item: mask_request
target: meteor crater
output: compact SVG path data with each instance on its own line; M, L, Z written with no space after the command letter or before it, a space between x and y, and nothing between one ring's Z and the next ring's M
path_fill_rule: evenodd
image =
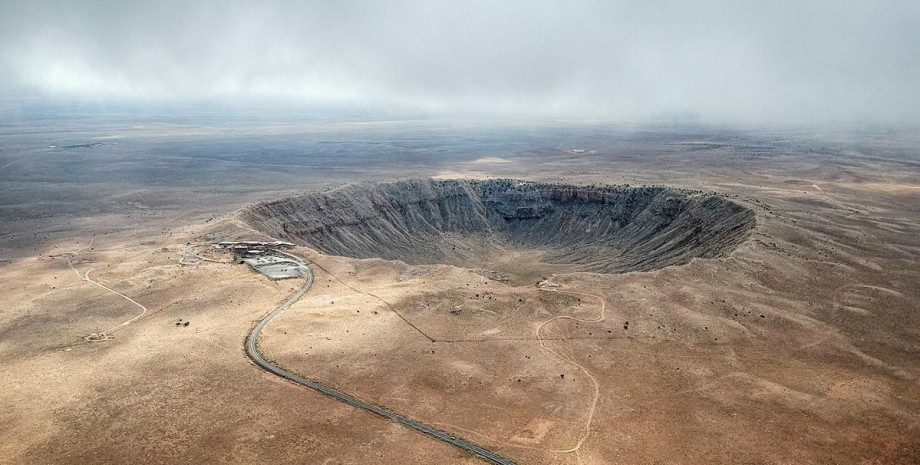
M694 258L722 257L744 241L755 223L754 211L722 196L666 187L646 187L551 184L510 180L444 180L422 179L380 183L361 183L326 192L291 197L252 205L241 212L244 220L266 234L330 254L358 258L381 258L415 264L449 264L464 267L494 269L497 262L502 262L504 271L513 274L537 262L551 267L553 271L582 271L613 273L650 270L685 263Z

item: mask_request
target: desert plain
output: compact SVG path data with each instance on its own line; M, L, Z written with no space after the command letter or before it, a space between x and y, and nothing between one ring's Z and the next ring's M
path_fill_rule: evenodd
M440 120L205 120L90 118L31 115L0 127L0 390L0 463L315 463L319 464L484 463L481 458L263 371L247 358L243 343L256 322L303 285L303 279L271 281L210 246L221 240L291 240L315 273L313 288L263 330L258 344L267 358L287 369L480 445L520 464L911 464L920 462L920 131L862 128L743 130L700 125ZM554 237L498 243L430 228L413 237L416 226L335 235L357 223L328 221L326 243L290 225L274 230L253 219L252 210L285 199L325 195L350 209L354 194L389 185L469 185L502 180L590 188L649 189L656 185L728 203L746 212L735 235L713 250L691 235L680 246L698 247L669 261L604 262L604 249L553 249ZM403 235L402 248L365 239ZM368 213L370 227L395 224ZM439 203L430 196L407 204Z

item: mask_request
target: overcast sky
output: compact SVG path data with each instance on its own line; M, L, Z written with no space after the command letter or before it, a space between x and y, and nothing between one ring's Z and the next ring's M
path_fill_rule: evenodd
M281 98L290 101L393 105L437 111L557 117L643 118L692 112L713 120L774 121L920 121L920 0L832 1L533 1L361 1L297 2L92 1L58 2L23 0L0 0L0 95L155 101L172 100Z

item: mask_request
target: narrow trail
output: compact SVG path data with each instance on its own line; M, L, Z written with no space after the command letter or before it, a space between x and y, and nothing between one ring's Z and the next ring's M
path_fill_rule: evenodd
M2 170L12 165L29 158L33 156L36 152L32 152L27 155L24 156L14 160L13 161L0 166L0 170Z
M68 254L65 258L68 267L82 280L90 283L127 300L141 309L141 313L103 332L107 335L116 330L133 323L146 314L150 309L131 298L94 280L89 276L93 269L91 268L82 274L73 265L71 258L72 255L82 252L92 247L96 237L92 237L87 245L76 251Z
M567 341L565 337L544 337L542 331L547 325L560 320L570 320L585 323L598 323L606 320L606 301L601 296L588 293L558 289L551 289L540 287L539 289L546 292L551 292L597 299L601 305L598 317L594 319L582 319L567 315L556 316L540 324L535 332L535 340L539 341L540 347L562 361L574 367L583 374L591 381L593 392L591 403L585 421L584 432L574 446L568 449L546 449L526 446L500 441L503 445L540 450L556 453L578 453L591 434L591 428L600 394L600 383L589 370L568 356L553 349L547 345L547 341ZM440 342L426 334L400 314L385 300L371 293L361 291L346 283L337 276L318 264L314 257L312 264L328 274L345 286L353 291L373 298L383 303L425 338L432 342ZM440 425L447 426L467 432L471 432L481 437L487 438L487 436L444 423L434 423Z
M598 323L606 320L606 300L598 295L574 291L558 289L551 289L540 287L539 289L544 291L593 298L598 300L600 304L600 309L598 317L593 319L583 319L567 315L557 316L545 321L538 326L535 332L535 339L539 341L540 347L562 361L574 367L585 375L591 382L593 386L593 396L584 422L584 432L579 439L572 447L565 449L550 449L541 447L525 445L499 440L479 432L467 429L448 423L433 423L434 425L451 428L464 433L490 440L509 447L560 454L575 453L577 463L581 463L580 450L590 436L592 424L600 394L600 385L597 379L583 365L579 364L570 357L555 350L546 345L546 341L566 341L565 337L543 337L542 332L547 325L560 320L570 320L585 323Z
M103 332L108 335L118 329L119 329L132 323L145 315L150 309L131 298L100 283L90 278L90 273L94 270L91 268L81 275L81 274L72 264L69 258L66 259L68 267L75 272L80 279L95 285L111 293L121 297L127 300L141 309L141 313Z
M166 219L162 222L160 226L162 227L167 225L179 219L190 215L198 211L200 209L193 209L177 215L170 218Z
M838 286L831 294L831 308L835 311L842 310L846 307L840 303L840 293L848 288L855 287L859 287L879 290L885 292L893 292L900 295L897 291L888 288L853 282ZM823 336L813 341L799 346L794 349L790 354L795 354L822 344L838 336L839 336L829 325Z
M598 317L594 319L582 319L567 315L558 316L545 321L536 329L535 333L541 348L545 350L564 362L573 366L589 378L593 386L593 397L585 420L584 433L572 448L563 450L548 450L552 452L566 453L578 452L590 436L592 424L600 394L600 385L598 381L589 370L568 356L554 350L546 344L546 340L541 335L541 331L549 324L561 320L570 320L583 323L598 323L606 320L606 301L599 295L566 290L539 288L544 291L594 298L600 302L600 311Z
M105 334L110 334L115 331L131 324L141 318L149 312L149 308L140 303L128 296L100 283L90 278L90 274L95 268L91 268L82 274L73 265L70 257L85 251L93 246L96 237L91 237L90 241L86 245L79 249L65 255L65 259L69 268L75 272L80 279L101 288L126 300L141 309L141 313L102 332ZM195 212L195 209L189 211L165 220L162 224L164 225ZM206 261L220 263L218 261L193 254L191 255L202 261ZM179 263L185 265L187 264L182 262L183 258L179 258ZM189 252L191 247L187 246L185 251ZM122 282L125 278L117 282Z
M345 282L336 275L318 263L315 257L311 257L311 262L314 266L329 275L341 284L356 293L370 297L382 303L391 311L399 317L405 323L430 342L439 342L423 331L416 325L410 321L398 311L388 302L384 299L372 293L359 290Z

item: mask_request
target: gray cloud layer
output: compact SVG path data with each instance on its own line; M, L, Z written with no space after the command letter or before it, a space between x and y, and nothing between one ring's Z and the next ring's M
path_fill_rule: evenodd
M920 1L572 1L558 2L530 1L278 2L130 2L122 1L43 2L0 0L0 92L10 95L37 93L52 96L151 100L195 98L272 98L368 104L395 104L426 109L543 116L642 117L687 111L720 120L772 121L847 120L919 121L920 113Z

